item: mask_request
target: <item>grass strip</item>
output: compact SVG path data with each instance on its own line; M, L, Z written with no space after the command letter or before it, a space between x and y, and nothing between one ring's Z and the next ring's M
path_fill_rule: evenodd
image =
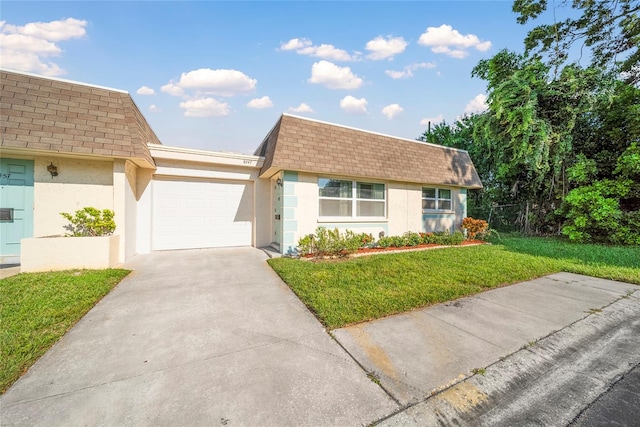
M459 298L493 288L511 284L562 271L621 281L640 285L640 247L617 247L577 244L551 238L504 237L490 245L448 248L429 251L380 255L337 261L310 262L286 258L270 259L269 264L326 326L332 329Z
M105 270L85 270L37 273L25 273L0 280L0 387L2 394L40 357L104 296L130 272L127 270L115 269Z

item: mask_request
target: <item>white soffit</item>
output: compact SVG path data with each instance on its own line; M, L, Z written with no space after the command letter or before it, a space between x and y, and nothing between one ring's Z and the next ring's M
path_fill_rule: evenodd
M258 156L236 153L220 152L191 149L153 144L148 144L151 155L154 159L179 160L183 161L203 163L245 167L252 168L261 168L265 158Z

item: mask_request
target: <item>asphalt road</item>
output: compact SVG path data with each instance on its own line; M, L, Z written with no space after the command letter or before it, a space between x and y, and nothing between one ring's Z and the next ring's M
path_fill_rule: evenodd
M570 426L576 427L617 426L635 426L640 425L640 365L635 365L637 366L625 375L581 413Z

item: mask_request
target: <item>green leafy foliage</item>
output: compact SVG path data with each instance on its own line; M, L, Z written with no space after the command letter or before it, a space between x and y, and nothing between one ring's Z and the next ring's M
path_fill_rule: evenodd
M114 212L108 209L101 210L91 207L86 207L76 211L74 215L67 213L60 214L71 223L64 227L69 231L71 236L103 236L112 234L115 230L116 225L114 219Z
M564 200L564 208L566 212L567 225L562 228L562 233L568 236L571 241L586 242L593 240L606 241L620 225L621 211L619 205L619 198L624 196L628 191L628 182L622 183L609 180L601 180L592 185L579 187L571 190Z
M513 10L517 15L517 23L524 24L537 18L551 6L554 17L563 13L568 16L559 17L552 24L544 23L533 28L528 34L525 40L526 53L538 55L543 54L548 55L550 63L557 67L565 63L575 61L571 56L571 50L578 50L582 56L584 47L591 51L591 65L603 69L614 69L621 72L628 83L633 84L640 82L640 69L637 65L640 61L640 4L635 0L565 0L549 4L547 0L514 0Z
M572 7L569 18L533 28L525 42L527 50L522 53L503 50L491 58L480 61L471 74L487 81L487 112L463 118L451 125L439 124L418 139L467 150L485 187L468 193L468 211L471 216L486 219L491 227L505 231L517 230L527 234L554 234L562 232L573 240L629 243L634 244L636 212L640 211L640 95L639 81L640 4L633 0L561 1L552 5L545 0L515 0L513 7L521 24L547 15L548 7ZM593 62L585 68L568 59L568 51L579 42L590 48L593 55Z
M383 236L376 242L371 234L363 233L356 233L350 230L340 233L338 229L329 230L324 227L318 227L315 234L309 234L299 239L297 248L300 255L305 256L323 257L330 256L345 256L362 248L378 247L383 248L391 248L414 247L424 244L459 245L464 241L464 235L460 230L453 233L445 232L426 233L406 232L400 236Z
M303 256L312 255L317 257L332 256L343 256L356 251L360 248L367 247L373 242L373 238L370 234L362 233L355 233L351 230L347 230L342 234L337 228L330 230L324 227L318 227L315 234L311 234L303 237L298 241L298 251Z
M592 182L597 173L597 168L595 160L587 159L584 154L580 153L576 158L576 163L567 169L567 176L569 181L578 184L584 184Z

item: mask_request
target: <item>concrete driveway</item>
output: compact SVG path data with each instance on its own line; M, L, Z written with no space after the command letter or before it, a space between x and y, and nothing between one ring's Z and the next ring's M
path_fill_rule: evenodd
M135 270L98 304L17 382L0 400L2 425L322 425L357 425L370 423L391 413L399 407L353 360L324 330L321 325L265 262L266 255L253 247L161 252L138 257L128 267Z

